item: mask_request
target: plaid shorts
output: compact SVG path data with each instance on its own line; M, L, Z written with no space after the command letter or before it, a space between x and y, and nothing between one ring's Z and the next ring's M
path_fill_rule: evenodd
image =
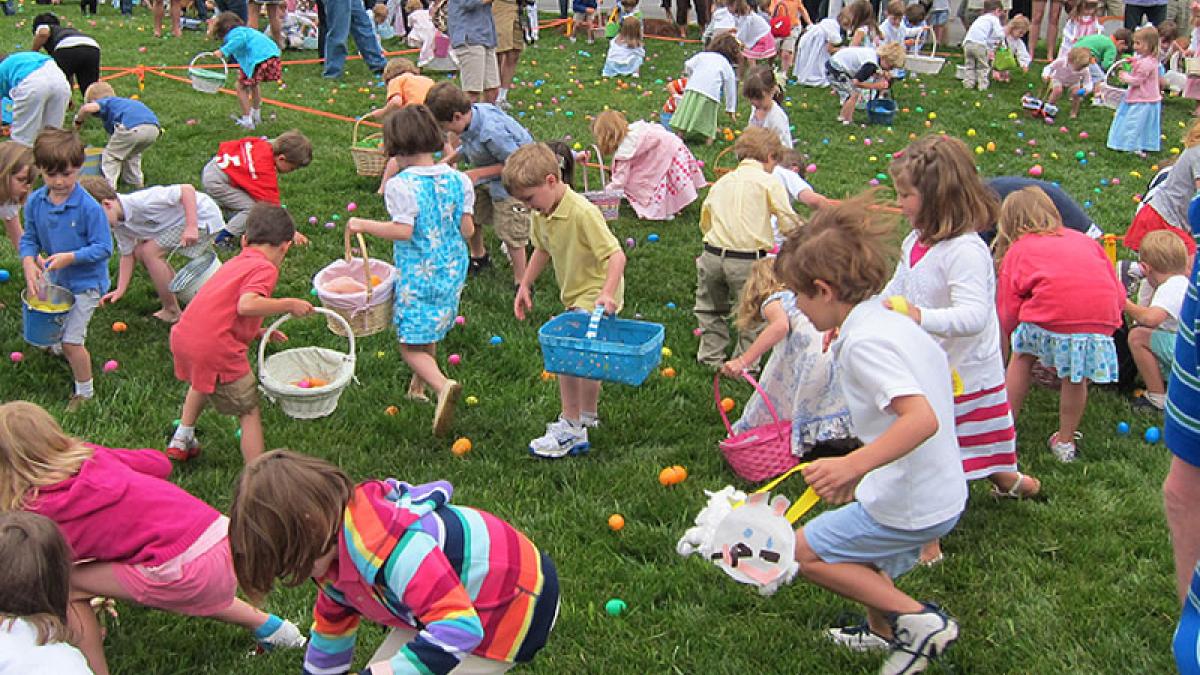
M244 72L239 69L239 75L238 84L248 87L253 86L261 82L274 81L280 81L282 76L282 71L281 62L279 57L272 57L262 62L256 67L252 76L247 77Z

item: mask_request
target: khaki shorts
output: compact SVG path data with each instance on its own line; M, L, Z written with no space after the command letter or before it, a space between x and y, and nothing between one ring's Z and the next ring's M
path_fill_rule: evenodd
M517 199L510 197L494 203L487 185L476 186L476 195L474 217L477 224L492 224L497 237L508 246L525 247L529 242L531 217L527 208Z
M454 48L454 54L458 58L463 92L476 93L500 87L500 81L495 49L476 45L467 45Z
M257 409L259 405L259 396L256 377L250 372L235 381L230 383L217 383L213 392L210 396L210 401L217 412L223 415L238 416L243 416Z
M514 0L494 0L492 4L492 11L496 30L497 40L496 52L501 53L512 51L521 51L525 48L523 31L520 25L518 3Z
M98 290L89 290L74 295L74 303L64 319L61 343L72 345L81 345L85 344L89 324L102 296Z

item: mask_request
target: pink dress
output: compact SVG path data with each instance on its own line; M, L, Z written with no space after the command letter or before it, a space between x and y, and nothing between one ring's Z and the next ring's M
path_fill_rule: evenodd
M1200 77L1196 76L1187 76L1182 93L1183 97L1194 100L1200 100ZM1193 28L1189 45L1189 49L1196 51L1200 50L1200 28Z
M631 124L627 135L614 154L612 179L608 185L609 189L624 191L625 197L642 220L667 220L698 198L698 189L707 185L700 164L681 139L658 124L637 121Z

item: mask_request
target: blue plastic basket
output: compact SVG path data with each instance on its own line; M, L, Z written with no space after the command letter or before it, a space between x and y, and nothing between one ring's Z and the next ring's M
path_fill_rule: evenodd
M660 324L604 316L602 308L598 308L591 315L581 312L568 312L554 317L539 329L539 340L542 348L545 370L554 373L589 379L617 382L637 386L641 384L660 362L664 338L664 327Z

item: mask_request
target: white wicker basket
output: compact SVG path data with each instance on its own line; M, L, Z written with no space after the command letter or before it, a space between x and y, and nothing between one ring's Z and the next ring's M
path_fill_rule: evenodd
M1112 64L1106 73L1105 81L1097 84L1095 90L1093 97L1093 106L1107 107L1114 110L1119 107L1128 89L1125 88L1107 84L1119 67L1128 62L1128 59L1119 59Z
M318 347L304 347L288 349L266 357L265 350L271 334L292 316L284 315L271 324L261 338L258 356L258 365L260 386L266 397L279 405L284 414L296 419L313 419L327 416L335 410L341 393L354 377L355 365L355 337L346 320L336 313L316 306L315 311L342 323L349 342L349 353ZM312 376L328 380L328 385L315 388L303 388L293 383Z
M936 50L937 44L936 35L929 33L933 36L930 42L931 51L928 56L917 53L907 55L905 61L905 69L911 72L919 74L936 74L940 72L946 60L945 58L936 56Z

